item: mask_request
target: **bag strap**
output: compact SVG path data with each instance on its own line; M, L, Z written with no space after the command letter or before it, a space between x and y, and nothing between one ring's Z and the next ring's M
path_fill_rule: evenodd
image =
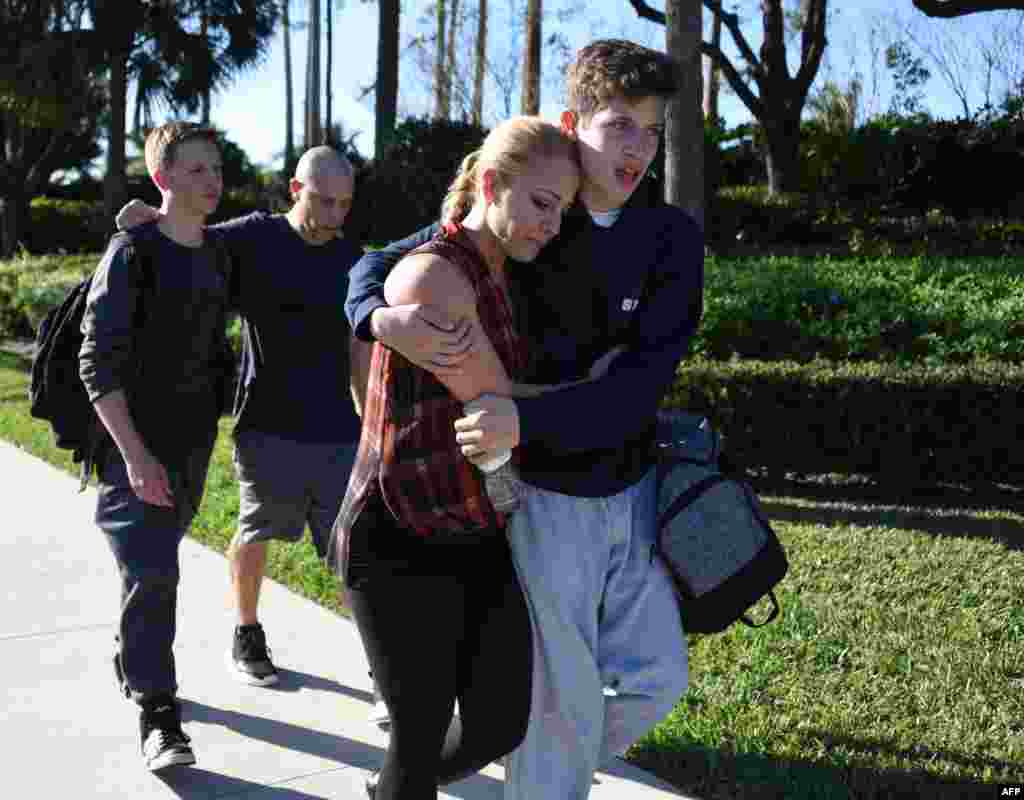
M155 290L156 279L153 261L143 237L134 236L128 231L122 231L115 235L124 237L127 241L127 258L130 268L140 270L141 274L139 300L133 321L133 326L137 334L145 324L145 310L147 302L151 303ZM90 428L88 442L82 458L80 473L79 494L85 490L94 469L99 469L99 462L104 456L111 443L111 439L104 425L97 415Z
M726 476L717 473L706 476L689 487L673 501L659 519L659 529L663 528L666 523L701 494L714 486L727 480Z

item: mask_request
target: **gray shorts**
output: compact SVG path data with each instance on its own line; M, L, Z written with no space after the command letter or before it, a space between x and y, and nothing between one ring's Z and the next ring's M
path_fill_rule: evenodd
M306 523L310 526L313 543L321 558L325 557L331 530L343 500L356 453L357 443L333 444L298 442L254 431L242 431L235 438L234 463L240 489L239 523L236 542L251 543L274 539L296 541L301 539Z

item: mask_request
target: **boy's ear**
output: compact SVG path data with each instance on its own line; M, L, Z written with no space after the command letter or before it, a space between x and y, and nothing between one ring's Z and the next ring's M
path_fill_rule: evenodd
M296 178L292 177L289 182L289 193L292 197L293 201L297 198L295 196L300 192L304 184Z
M568 136L575 138L577 133L578 115L574 112L565 109L560 116L561 130Z
M162 170L158 169L153 172L151 177L153 182L161 192L166 191L168 187L167 180Z

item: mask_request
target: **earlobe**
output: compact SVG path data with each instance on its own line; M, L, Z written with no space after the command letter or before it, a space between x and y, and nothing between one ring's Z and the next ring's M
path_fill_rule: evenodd
M159 168L153 172L152 180L161 191L165 191L167 188L167 184L166 179L163 173Z

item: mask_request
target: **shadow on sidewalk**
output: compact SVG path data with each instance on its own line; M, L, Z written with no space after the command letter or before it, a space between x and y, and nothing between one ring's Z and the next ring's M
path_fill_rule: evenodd
M157 773L156 777L180 798L186 799L197 798L221 798L258 796L267 800L322 800L321 796L309 794L286 786L268 786L192 767L193 768L178 768L168 771L164 774Z
M277 720L214 707L189 699L181 698L182 719L186 722L191 721L227 728L246 738L262 741L283 748L333 761L342 766L352 766L364 769L375 769L383 757L380 748L360 741Z
M261 741L286 749L336 762L342 767L355 767L366 771L380 768L384 754L381 748L356 740L276 720L218 708L183 697L181 703L183 722L198 722L227 728L244 737ZM178 792L180 797L224 797L256 790L260 785L199 770L182 770L182 777L168 777L163 780ZM442 794L466 800L502 800L503 782L484 775L479 774L442 788ZM326 683L328 689L361 698L370 697L369 693L350 689L330 681L301 673L294 674ZM300 800L312 796L283 787L273 787L275 793L269 796Z
M341 695L371 705L373 704L373 693L344 685L322 676L282 667L278 667L279 681L275 684L262 688L268 691L291 692L296 692L300 690L312 690L328 692Z

